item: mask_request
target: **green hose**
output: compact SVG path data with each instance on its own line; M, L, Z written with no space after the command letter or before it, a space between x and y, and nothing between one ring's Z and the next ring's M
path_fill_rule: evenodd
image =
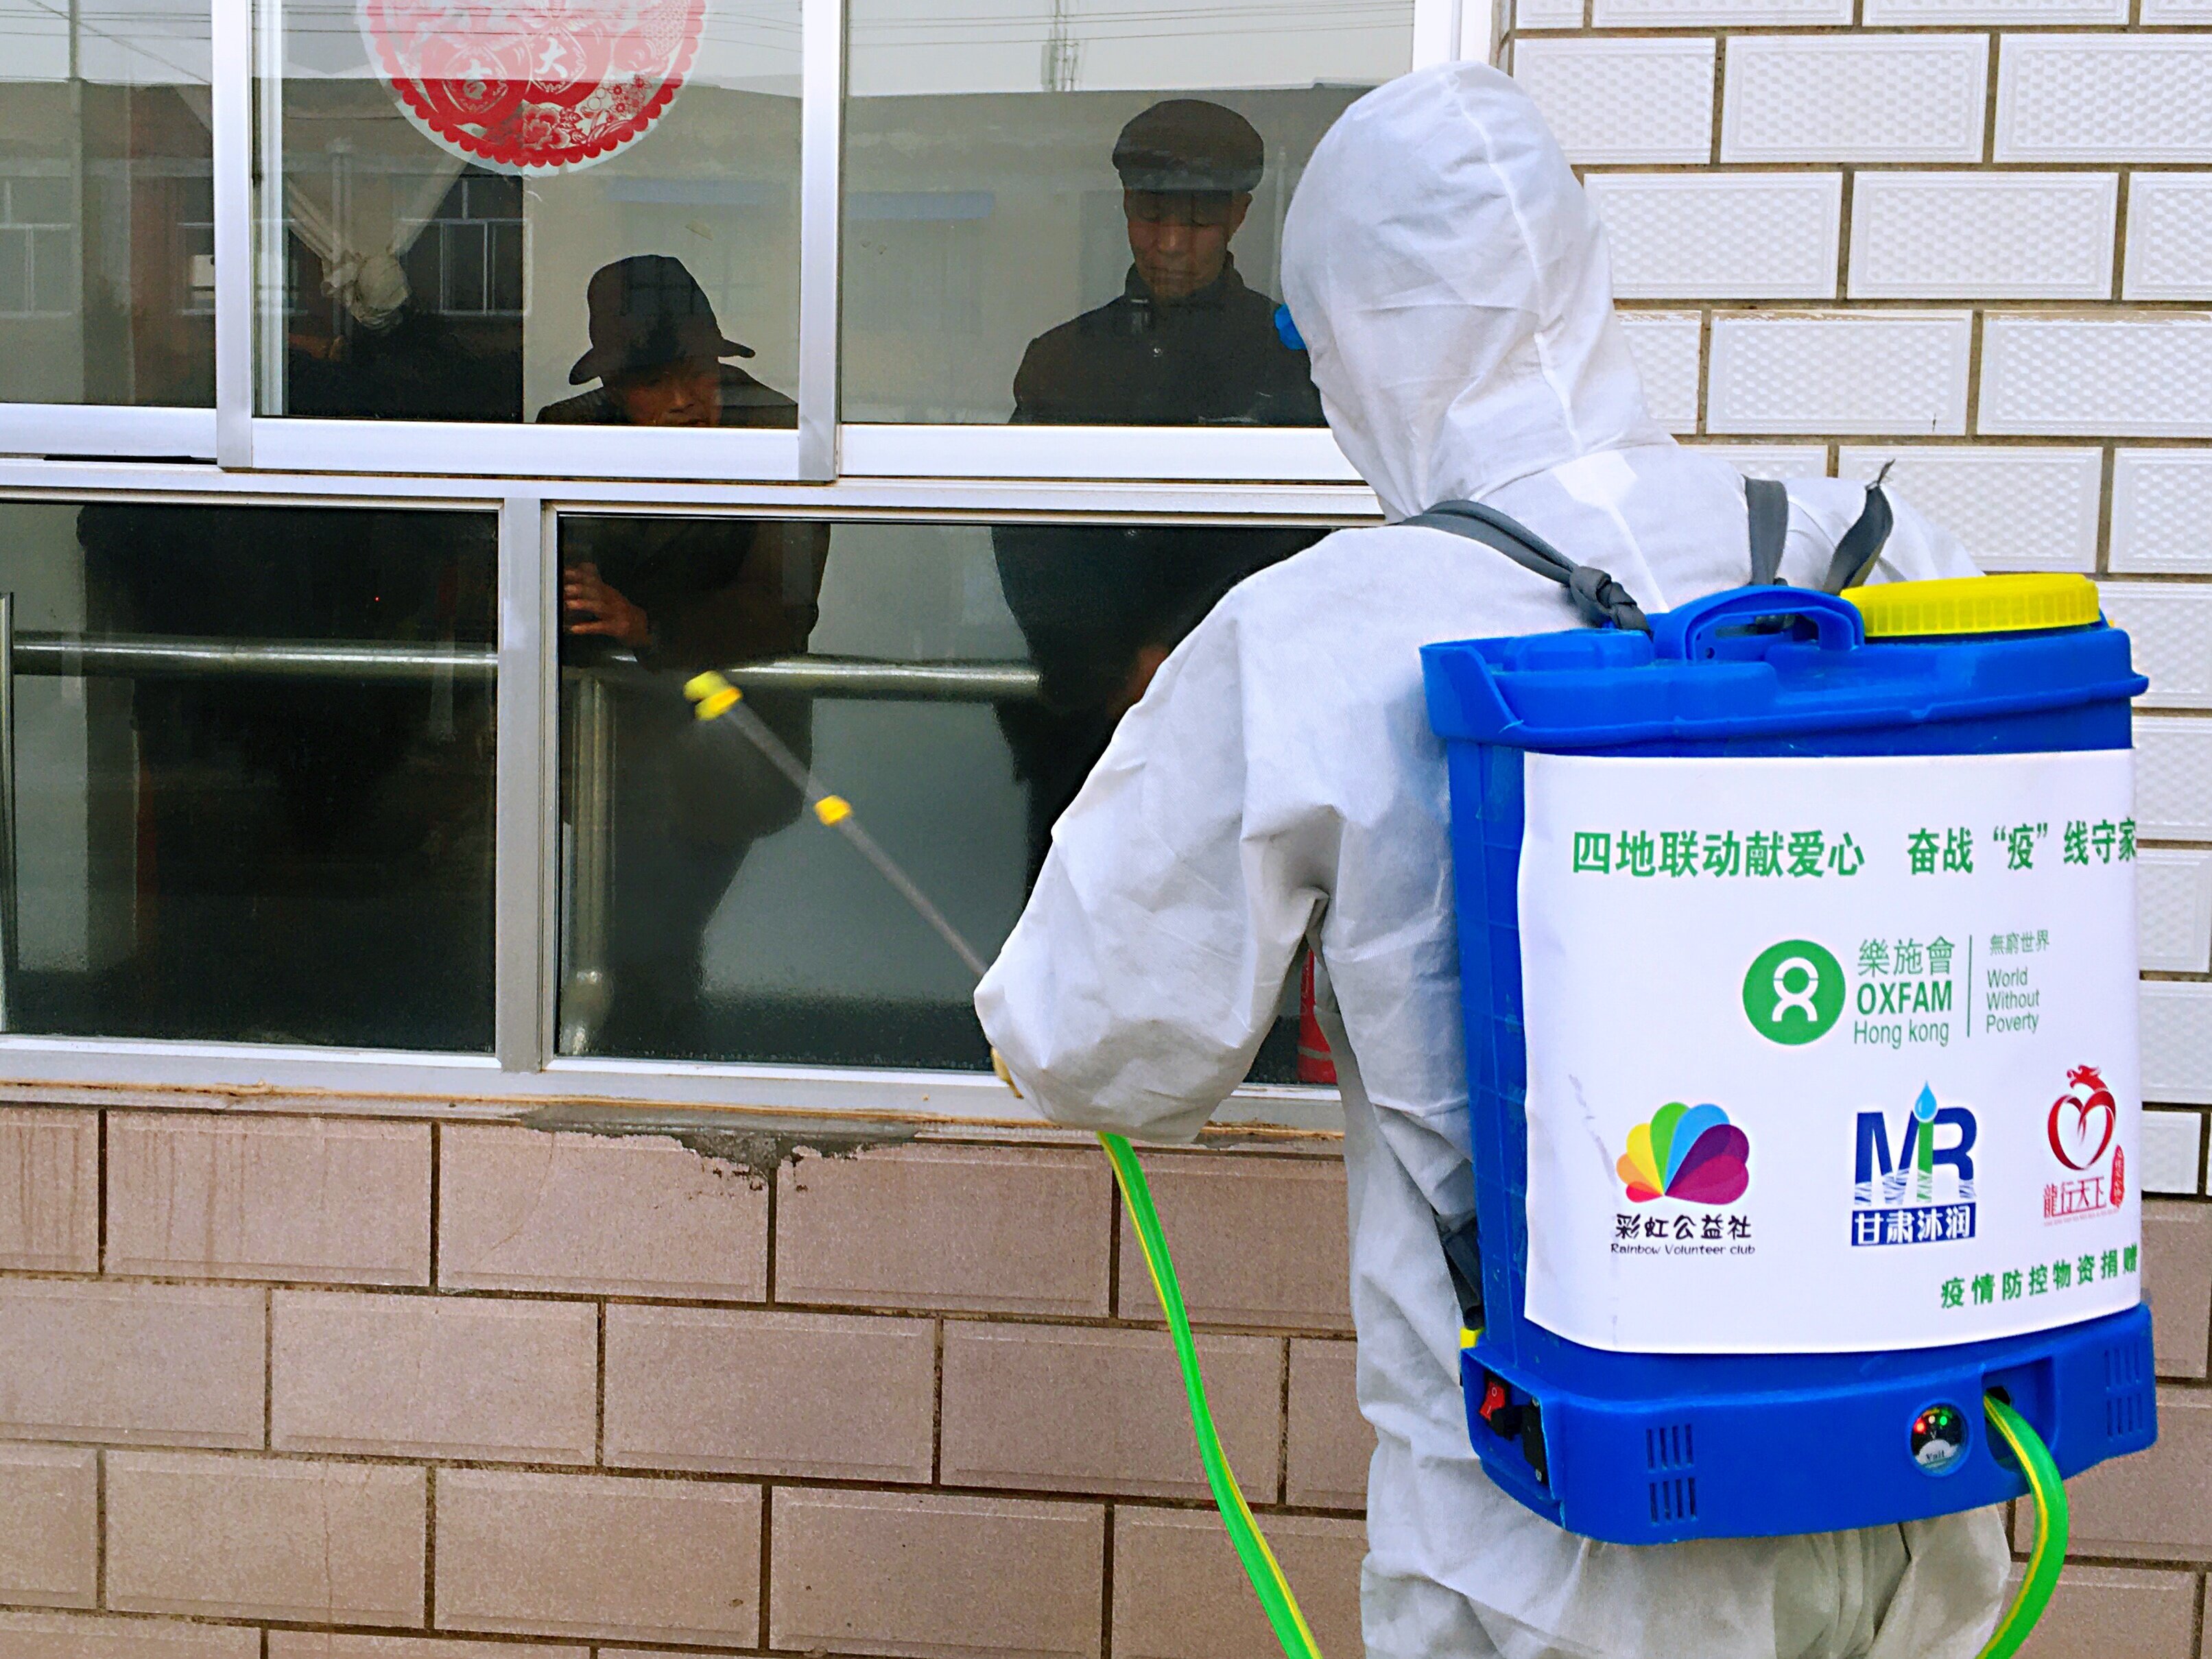
M1321 1659L1317 1645L1280 1567L1242 1494L1218 1438L1207 1401L1189 1322L1175 1269L1144 1174L1126 1138L1102 1132L1098 1137L1109 1157L1171 1334L1181 1370L1201 1462L1224 1527L1286 1659Z
M1992 1393L1984 1399L1990 1424L2012 1452L2027 1474L2036 1516L2036 1537L2023 1587L1981 1653L1980 1659L2008 1659L2019 1650L2044 1614L2057 1583L2069 1535L2069 1515L2066 1493L2057 1466L2039 1435L2011 1406Z
M1174 1340L1201 1460L1220 1517L1287 1659L1320 1659L1318 1648L1279 1565L1235 1481L1210 1412L1188 1318L1163 1231L1144 1175L1127 1139L1104 1132L1097 1136L1108 1153ZM2025 1419L1994 1393L1984 1400L1990 1422L2026 1472L2037 1520L2036 1539L2023 1586L1980 1654L1979 1659L2013 1659L2039 1622L2057 1587L2069 1534L2069 1513L2063 1483L2046 1446Z

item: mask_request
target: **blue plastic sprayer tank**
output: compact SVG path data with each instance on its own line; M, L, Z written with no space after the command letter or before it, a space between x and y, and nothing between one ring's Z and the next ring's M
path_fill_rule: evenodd
M1826 1531L1933 1516L2022 1497L2026 1480L1984 1421L1984 1391L2010 1401L2070 1475L2156 1437L2148 1309L2141 1299L2130 699L2146 686L2081 578L2029 577L1885 586L1842 599L1781 587L1736 589L1655 617L1650 635L1606 629L1432 645L1423 653L1430 717L1447 750L1483 1307L1461 1346L1470 1435L1491 1478L1527 1506L1577 1533L1620 1543Z

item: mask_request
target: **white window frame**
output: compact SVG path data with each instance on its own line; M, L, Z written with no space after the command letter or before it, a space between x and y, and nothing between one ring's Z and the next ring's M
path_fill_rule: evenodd
M754 1109L1035 1127L1043 1121L986 1073L562 1056L556 1054L559 800L556 518L566 514L668 510L860 520L1342 524L1376 519L1380 507L1322 429L842 425L838 416L839 249L844 68L843 0L803 0L799 362L796 432L644 432L508 425L307 419L254 413L257 256L281 245L281 227L255 224L256 133L281 133L281 0L212 1L216 405L197 410L0 404L0 499L72 505L106 501L470 509L499 514L493 1052L481 1054L0 1034L0 1096L176 1103L180 1090L230 1108L421 1112L428 1100L459 1115L507 1115L533 1103L641 1103L662 1111ZM1415 0L1413 66L1494 52L1495 0ZM1333 1089L1247 1085L1219 1113L1220 1121L1328 1129L1341 1123Z
M1036 1125L1042 1121L985 1073L559 1056L556 1052L559 889L557 553L554 539L559 515L630 511L679 512L879 522L1061 521L1339 524L1378 517L1375 497L1363 486L1266 486L844 480L830 485L619 483L494 486L464 477L375 481L323 473L221 475L191 466L0 459L0 500L70 505L104 501L477 510L499 514L492 1052L481 1054L0 1034L0 1091L47 1099L76 1090L112 1099L114 1089L206 1091L265 1106L336 1096L367 1109L419 1111L425 1097L489 1113L534 1102L571 1101L838 1113L859 1110L972 1123ZM1336 1121L1333 1090L1249 1085L1224 1109L1222 1120L1327 1128Z

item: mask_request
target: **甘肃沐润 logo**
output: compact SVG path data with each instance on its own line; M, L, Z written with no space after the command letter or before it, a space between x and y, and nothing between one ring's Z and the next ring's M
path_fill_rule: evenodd
M1930 1086L1924 1085L1891 1139L1892 1118L1884 1110L1863 1110L1857 1114L1850 1240L1853 1246L1905 1245L1949 1242L1974 1237L1977 1205L1972 1153L1978 1130L1973 1112L1965 1106L1940 1104Z

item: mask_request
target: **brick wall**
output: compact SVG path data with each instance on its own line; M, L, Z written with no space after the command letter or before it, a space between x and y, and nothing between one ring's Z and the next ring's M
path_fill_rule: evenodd
M0 1654L9 1659L630 1659L666 1652L1113 1656L1112 1659L1266 1659L1274 1649L1205 1498L1170 1350L1103 1157L1089 1146L927 1141L780 1166L769 1183L670 1139L375 1117L0 1109ZM1341 1165L1328 1152L1194 1152L1146 1158L1187 1286L1225 1446L1329 1654L1358 1654L1357 1577L1369 1436L1353 1403ZM2212 1561L2212 1203L2163 1198L2148 1206L2148 1273L2156 1301L2165 1440L2154 1454L2075 1484L2078 1566L2033 1652L2043 1659L2178 1659L2197 1653L2202 1573Z
M1119 1659L1228 1659L1269 1653L1272 1641L1206 1502L1171 1350L1095 1146L931 1142L781 1165L766 1185L667 1139L337 1116L0 1109L0 1653L7 1659L626 1659L660 1652L1114 1655ZM1355 1654L1367 1433L1353 1404L1341 1166L1332 1155L1240 1153L1149 1157L1158 1200L1177 1246L1225 1446L1328 1652Z

